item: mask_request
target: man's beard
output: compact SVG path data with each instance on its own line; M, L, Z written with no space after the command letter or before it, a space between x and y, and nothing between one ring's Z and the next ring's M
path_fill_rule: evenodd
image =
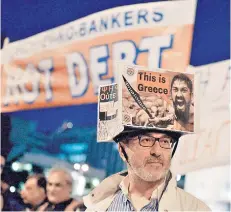
M157 159L152 156L149 156L151 157L145 159L144 163L140 166L137 167L133 162L133 160L130 160L130 167L132 172L137 176L144 181L149 182L155 182L165 178L169 170L171 163L171 155L170 155L163 170L161 171L157 170L157 172L156 173L150 172L145 170L145 167L148 162L152 162L153 161L157 162L159 161L164 167L164 163L162 159L160 158Z
M174 104L175 114L178 120L182 121L184 123L188 123L190 115L190 109L191 101L187 103L183 97L179 98L176 97L176 100L172 103ZM179 103L177 103L177 99L179 99L184 102L182 104L186 105L185 106L185 110L184 111L180 110L177 108Z

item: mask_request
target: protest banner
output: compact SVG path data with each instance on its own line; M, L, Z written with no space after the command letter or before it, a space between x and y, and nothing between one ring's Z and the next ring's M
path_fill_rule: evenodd
M1 84L2 82L1 100L1 108L2 112L73 105L82 104L93 103L97 102L97 94L99 85L111 84L116 81L116 61L125 61L135 64L144 65L151 69L156 68L161 68L184 72L189 62L196 4L196 0L186 0L188 1L158 2L132 5L115 8L96 13L61 26L38 34L23 40L11 43L1 51L2 59Z

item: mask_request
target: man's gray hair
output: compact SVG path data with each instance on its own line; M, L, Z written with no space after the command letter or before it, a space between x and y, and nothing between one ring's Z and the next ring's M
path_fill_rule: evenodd
M48 176L54 173L62 173L66 176L66 180L67 184L71 186L72 188L73 182L73 178L71 174L70 170L68 170L68 169L64 167L63 167L56 166L52 167L48 173Z

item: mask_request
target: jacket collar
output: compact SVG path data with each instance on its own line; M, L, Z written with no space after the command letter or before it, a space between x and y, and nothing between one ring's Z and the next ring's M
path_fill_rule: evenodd
M115 194L119 189L119 186L121 182L127 174L127 171L123 171L125 172L120 172L109 177L103 180L95 189L90 192L87 196L83 197L84 203L87 208L91 210L106 210L109 206Z
M91 192L86 196L83 198L85 206L90 210L100 210L102 211L107 209L110 205L117 191L120 189L119 186L121 182L128 173L127 171L123 171L113 175L107 178L101 182L99 186L98 186ZM169 197L170 195L172 200L174 195L171 194L175 191L176 184L175 179L171 177L171 172L169 172L171 178L165 191L162 200L165 203L164 206L169 202L165 200L170 198L168 197L166 199L166 194L167 192ZM160 204L160 211L166 210L167 209L162 209L162 204Z
M32 207L34 206L31 206L30 210L35 211L37 211L38 208L44 204L47 200L48 199L44 199L41 203L36 206Z
M66 210L64 209L72 202L73 198L71 198L67 200L56 204L54 204L50 202L49 203L47 210L49 210L51 207L53 210L54 211Z

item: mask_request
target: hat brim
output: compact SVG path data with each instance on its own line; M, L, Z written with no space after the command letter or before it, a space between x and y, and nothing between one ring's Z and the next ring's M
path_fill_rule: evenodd
M124 126L124 130L119 134L112 139L117 143L121 141L124 137L129 136L135 136L143 133L150 132L163 133L171 137L176 141L178 141L180 137L188 133L180 131L174 131L157 128L144 128L128 126Z

